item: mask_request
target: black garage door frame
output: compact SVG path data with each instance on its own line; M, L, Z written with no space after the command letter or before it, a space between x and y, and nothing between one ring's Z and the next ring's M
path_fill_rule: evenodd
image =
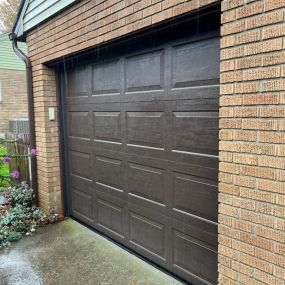
M66 70L82 65L85 65L88 61L90 54L104 56L104 52L116 54L116 49L121 54L122 50L126 48L126 43L128 43L127 50L133 49L135 50L139 47L148 43L148 45L155 44L157 40L161 41L165 40L169 41L169 37L180 38L189 33L189 29L201 24L201 19L204 18L204 27L206 29L209 24L212 29L214 25L219 32L220 20L216 20L220 18L220 5L215 5L199 11L199 12L190 14L170 20L166 23L148 28L141 32L132 34L123 38L102 45L63 59L47 63L47 66L57 69L57 97L59 109L60 138L61 142L60 146L61 160L61 179L63 187L63 193L64 211L66 216L70 216L71 202L70 197L67 193L69 188L68 179L69 164L67 163L68 155L68 142L65 128L66 122L64 106L64 94L66 94L65 86L66 78ZM149 261L148 259L121 244L117 241L109 237L107 237L109 239L142 258ZM195 40L201 40L204 38L209 38L209 34L205 36L197 36ZM175 276L175 274L163 268L161 269ZM106 235L98 230L94 230L97 231L106 236ZM219 34L213 34L210 36L216 36ZM158 266L151 261L150 261L153 265Z

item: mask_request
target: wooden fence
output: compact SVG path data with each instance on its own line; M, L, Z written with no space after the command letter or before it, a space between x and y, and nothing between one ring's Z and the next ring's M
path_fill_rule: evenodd
M7 142L4 143L8 153L12 155L13 157L9 165L10 169L10 172L17 170L20 174L18 181L26 181L29 185L30 183L30 166L29 147L30 144L29 139L29 135L27 134L20 134L21 138L18 138L18 135L9 133L6 137Z

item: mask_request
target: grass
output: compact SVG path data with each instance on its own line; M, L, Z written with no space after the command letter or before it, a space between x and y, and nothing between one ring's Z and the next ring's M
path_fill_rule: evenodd
M9 168L8 164L3 164L5 165L0 166L0 176L10 176ZM6 154L6 150L4 146L2 145L0 145L0 159L2 159L2 156ZM11 184L6 180L2 181L0 179L0 187L7 187Z

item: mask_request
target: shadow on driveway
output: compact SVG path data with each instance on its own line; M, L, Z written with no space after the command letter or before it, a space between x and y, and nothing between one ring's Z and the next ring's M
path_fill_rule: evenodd
M101 236L97 234L73 220L70 219L58 224L50 225L45 228L39 230L35 235L23 239L4 250L0 250L0 284L5 285L97 285L182 285L182 283L140 259Z

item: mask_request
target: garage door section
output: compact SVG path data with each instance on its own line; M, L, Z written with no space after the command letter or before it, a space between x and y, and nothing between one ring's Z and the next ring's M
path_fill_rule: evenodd
M71 214L75 217L188 281L194 284L217 284L217 213L218 123L219 65L219 40L217 36L200 34L183 40L152 44L152 48L142 48L126 53L126 49L120 54L90 58L90 63L75 67L68 72L65 101L69 170L68 177L69 193L71 201Z

